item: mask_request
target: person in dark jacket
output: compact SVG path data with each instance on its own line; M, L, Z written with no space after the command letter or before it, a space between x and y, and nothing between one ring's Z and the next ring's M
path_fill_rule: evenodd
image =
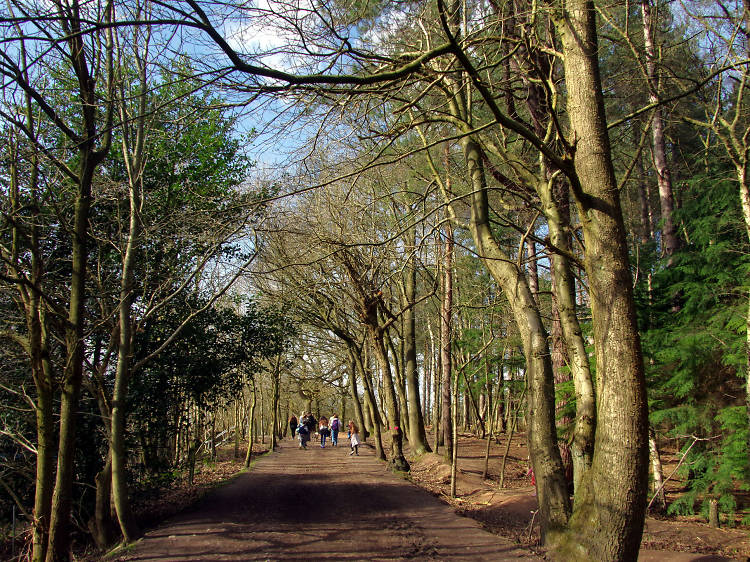
M305 423L307 426L309 434L311 435L316 432L317 428L317 421L311 412L308 412L306 416L306 421Z
M307 443L310 439L310 435L308 431L307 426L303 424L301 424L297 427L297 431L299 439L299 449L307 449Z
M296 417L293 415L291 415L288 422L291 432L291 439L295 439L297 424L298 426L298 421Z

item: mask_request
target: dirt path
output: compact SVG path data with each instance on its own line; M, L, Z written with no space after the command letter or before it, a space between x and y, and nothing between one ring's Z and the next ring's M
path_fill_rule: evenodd
M372 450L360 447L360 457L350 457L348 447L322 449L311 442L307 450L298 450L295 443L286 438L278 451L260 459L250 472L244 473L188 511L176 516L150 532L129 552L117 560L398 560L406 559L461 560L542 560L536 556L506 540L482 530L476 521L456 515L451 508L420 488L386 471L383 464L375 460Z

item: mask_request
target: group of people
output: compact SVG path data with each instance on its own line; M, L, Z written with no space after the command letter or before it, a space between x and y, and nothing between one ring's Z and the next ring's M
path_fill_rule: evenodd
M307 445L313 433L317 433L320 439L320 444L321 448L325 448L326 440L330 437L332 447L338 447L338 436L342 426L337 414L333 414L330 420L322 415L318 421L311 412L303 412L298 420L296 416L292 415L289 419L289 425L292 437L296 435L299 440L299 448L303 449L307 449ZM351 419L347 426L351 450L350 455L358 455L359 437L359 430Z

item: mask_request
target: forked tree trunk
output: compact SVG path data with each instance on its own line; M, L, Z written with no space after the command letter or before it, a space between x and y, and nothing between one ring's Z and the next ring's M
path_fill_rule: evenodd
M593 383L582 331L576 312L575 293L575 283L570 261L567 256L571 251L569 236L569 213L564 211L567 204L567 190L558 196L550 189L546 190L542 188L538 190L541 197L545 216L547 217L550 240L562 253L553 253L551 261L552 268L551 277L559 323L569 360L570 371L574 384L576 399L576 418L570 450L572 459L574 488L578 486L585 472L590 468L593 457L596 422L596 407ZM550 182L549 187L555 186Z
M407 471L411 468L403 453L403 432L401 426L401 418L390 364L384 344L382 331L368 323L368 329L376 357L383 379L385 398L386 413L391 440L391 457L388 462L398 470Z
M570 509L570 504L561 457L557 443L554 406L554 382L546 331L536 302L522 271L503 252L496 240L490 224L488 195L480 148L471 137L463 137L462 142L472 188L470 229L478 252L488 270L503 290L508 300L521 336L526 363L526 377L529 390L529 409L532 413L529 422L529 449L536 480L541 531L544 541L548 532L561 530L567 525Z
M566 84L568 95L567 109L576 144L573 159L574 171L569 171L585 241L585 267L589 283L597 364L597 425L594 456L591 469L585 474L577 493L568 533L559 540L557 554L562 558L602 562L633 560L637 559L643 529L648 469L648 425L645 380L640 342L637 326L627 251L627 244L617 185L612 164L598 63L598 43L595 24L596 14L592 0L568 0L555 15L557 28L562 40Z
M371 414L372 422L373 437L375 441L375 455L378 460L386 460L382 442L381 428L382 426L381 421L378 416L378 411L375 402L375 396L373 391L369 373L366 369L359 349L351 343L347 341L349 345L350 356L362 375L363 385L365 388L364 396L369 410ZM361 428L365 427L363 415Z

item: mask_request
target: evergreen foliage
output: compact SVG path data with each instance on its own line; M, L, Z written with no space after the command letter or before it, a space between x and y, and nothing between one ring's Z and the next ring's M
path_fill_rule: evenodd
M746 489L749 476L746 445L748 428L744 400L746 317L748 306L747 278L750 268L747 239L735 184L731 179L731 173L721 162L713 161L703 173L696 174L686 182L681 209L677 216L690 240L674 258L672 265L655 271L653 279L652 305L648 305L646 291L641 287L641 321L644 327L643 340L650 386L651 423L681 444L684 452L691 448L683 465L684 474L689 475L688 492L669 507L672 512L692 513L698 502L706 498L717 498L722 511L731 513L735 511L734 487Z

